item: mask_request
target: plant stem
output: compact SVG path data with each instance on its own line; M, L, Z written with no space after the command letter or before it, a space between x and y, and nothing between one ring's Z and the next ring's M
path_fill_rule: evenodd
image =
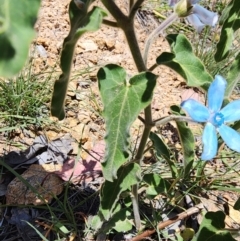
M137 0L135 4L134 4L130 10L129 18L132 19L134 18L136 13L144 1L145 0Z
M146 71L146 66L145 66L137 40L135 33L133 24L133 20L128 23L128 27L124 29L123 29L131 52L135 63L139 72ZM140 145L139 145L135 159L136 162L140 164L141 159L142 160L144 149L145 147L150 133L152 121L151 106L150 104L144 111L145 111L145 125L142 137L141 138ZM137 230L139 230L141 226L141 222L139 210L138 195L138 184L132 186L132 198L131 196L132 202L134 215L135 225Z
M154 121L154 125L157 126L165 125L167 123L171 121L181 121L190 122L199 123L195 121L189 117L184 116L172 115L170 116L169 116L162 118L159 120Z
M147 63L148 53L151 45L155 37L159 34L170 25L176 20L177 20L178 16L174 11L170 16L157 27L149 36L146 41L143 56L144 61L145 65Z
M137 0L134 4L134 0L130 2L130 6L132 3L132 7L128 17L123 14L116 4L112 1L106 0L102 0L102 2L116 20L118 25L123 31L127 40L131 53L137 68L139 72L147 71L147 69L142 56L136 36L134 28L134 17L137 10L144 0ZM140 164L143 156L144 151L151 129L154 124L152 120L151 105L150 105L144 109L145 117L145 125L142 137L138 149L135 160L136 163ZM138 201L138 185L133 185L132 190L132 200L134 216L136 229L139 230L141 226L141 222L140 217Z
M109 26L114 27L118 27L118 26L116 22L104 19L103 18L103 22L102 23Z
M136 36L134 28L134 21L129 19L129 21L125 23L126 27L121 29L124 31L124 32L133 58L137 68L139 72L142 72L147 70L143 60L141 52L139 46Z

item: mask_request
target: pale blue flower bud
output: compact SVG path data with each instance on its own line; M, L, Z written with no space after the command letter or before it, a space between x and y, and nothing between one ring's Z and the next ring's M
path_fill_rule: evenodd
M216 13L212 12L197 4L194 4L192 10L193 14L197 15L199 19L203 24L208 25L214 27L218 20L218 15Z
M187 19L190 24L195 28L198 33L200 33L204 27L206 25L202 23L196 14L192 14L188 16Z

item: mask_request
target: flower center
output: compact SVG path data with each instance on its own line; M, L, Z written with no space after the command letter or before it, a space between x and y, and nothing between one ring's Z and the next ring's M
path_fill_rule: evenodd
M214 115L212 119L212 124L216 126L217 127L221 126L224 122L224 118L223 114L219 113L218 113L214 114Z

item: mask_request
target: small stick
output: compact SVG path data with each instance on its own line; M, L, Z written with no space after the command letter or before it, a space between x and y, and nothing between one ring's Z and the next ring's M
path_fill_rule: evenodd
M168 220L164 221L165 222L160 222L157 227L160 231L161 230L170 225L178 221L186 218L196 213L199 213L203 208L203 204L201 203L197 205L193 207L192 207ZM131 239L131 241L139 241L147 237L148 237L156 232L156 229L149 229Z

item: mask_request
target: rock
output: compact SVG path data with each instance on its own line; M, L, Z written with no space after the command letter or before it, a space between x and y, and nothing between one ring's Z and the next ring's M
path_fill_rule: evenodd
M67 116L70 117L75 117L76 115L77 114L73 111L69 110L68 112L67 110Z
M57 132L50 130L46 132L47 137L49 140L53 140L57 138L58 134Z
M45 58L47 58L47 53L45 49L42 45L36 45L36 48L40 56L40 57Z
M85 123L80 123L82 124L79 124L70 132L73 138L74 138L79 142L84 143L88 140L90 131L89 126L84 124Z
M81 111L79 112L77 117L80 122L84 124L86 124L90 122L91 122L91 117L90 119L89 113L88 113L85 111Z
M82 90L76 93L76 99L81 101L86 100L87 96L89 95L89 91L84 91Z
M106 44L107 48L111 50L112 49L114 48L115 44L115 40L111 39L106 39Z
M76 95L77 83L75 82L69 82L68 87L67 95L72 97Z
M80 42L79 45L79 46L87 52L88 51L96 51L98 49L98 45L92 40L85 40L84 42Z
M73 118L69 118L66 120L66 124L71 128L76 127L79 121L77 119Z

